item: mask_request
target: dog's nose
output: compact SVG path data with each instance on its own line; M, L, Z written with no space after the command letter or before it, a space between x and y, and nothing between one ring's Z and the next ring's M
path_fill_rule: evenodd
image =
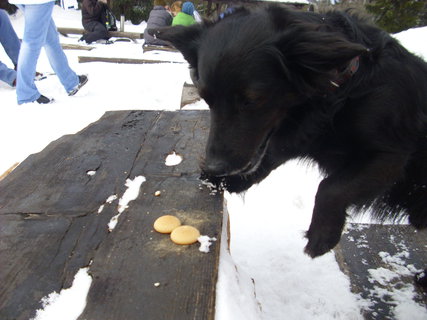
M226 162L222 160L218 159L214 160L206 161L203 167L203 171L212 176L222 176L227 175L228 172L227 167L228 167Z

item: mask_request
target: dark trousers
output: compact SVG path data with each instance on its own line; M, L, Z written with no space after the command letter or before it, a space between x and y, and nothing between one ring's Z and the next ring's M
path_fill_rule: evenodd
M89 32L85 34L84 34L81 40L85 40L88 44L98 40L103 39L107 40L110 38L108 34L108 32L106 26L101 23L96 21L94 21L87 23L83 24L84 29Z

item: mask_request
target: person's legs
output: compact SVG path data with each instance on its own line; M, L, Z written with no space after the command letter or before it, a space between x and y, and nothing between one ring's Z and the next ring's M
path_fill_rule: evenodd
M49 2L49 3L33 5L18 5L24 14L25 22L24 34L18 61L17 80L17 91L18 104L36 101L41 96L34 82L34 76L36 71L36 67L42 46L44 45L54 4L54 2Z
M87 34L83 35L82 40L85 40L88 44L98 40L103 39L108 40L109 38L108 32L106 27L102 23L94 21L89 23L88 23L84 25L85 30L89 31Z
M8 67L3 63L0 60L0 80L5 82L9 84L11 86L13 86L16 79L16 71Z
M16 66L18 62L18 58L21 44L19 39L16 34L15 30L13 28L8 15L6 11L0 8L0 41L5 51L11 60L14 65Z
M54 71L67 92L67 93L73 90L79 83L79 79L77 75L70 67L66 56L60 44L58 32L54 22L50 16L49 22L49 26L47 32L45 44L45 50L51 66Z

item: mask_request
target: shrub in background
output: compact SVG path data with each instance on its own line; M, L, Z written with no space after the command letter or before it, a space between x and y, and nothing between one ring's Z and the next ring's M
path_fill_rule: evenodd
M393 33L399 32L411 28L425 25L426 21L426 12L427 6L425 0L402 0L398 1L390 0L377 0L365 5L367 10L374 15L376 24L388 32Z

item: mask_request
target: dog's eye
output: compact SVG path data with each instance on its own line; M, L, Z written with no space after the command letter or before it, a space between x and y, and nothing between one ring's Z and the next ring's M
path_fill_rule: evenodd
M236 103L239 107L240 105L240 109L244 110L252 108L254 106L254 102L248 98L244 96L238 96L240 97L236 98Z
M237 102L245 109L258 107L264 103L265 99L254 91L247 91L245 95L240 96L239 99L241 101Z

